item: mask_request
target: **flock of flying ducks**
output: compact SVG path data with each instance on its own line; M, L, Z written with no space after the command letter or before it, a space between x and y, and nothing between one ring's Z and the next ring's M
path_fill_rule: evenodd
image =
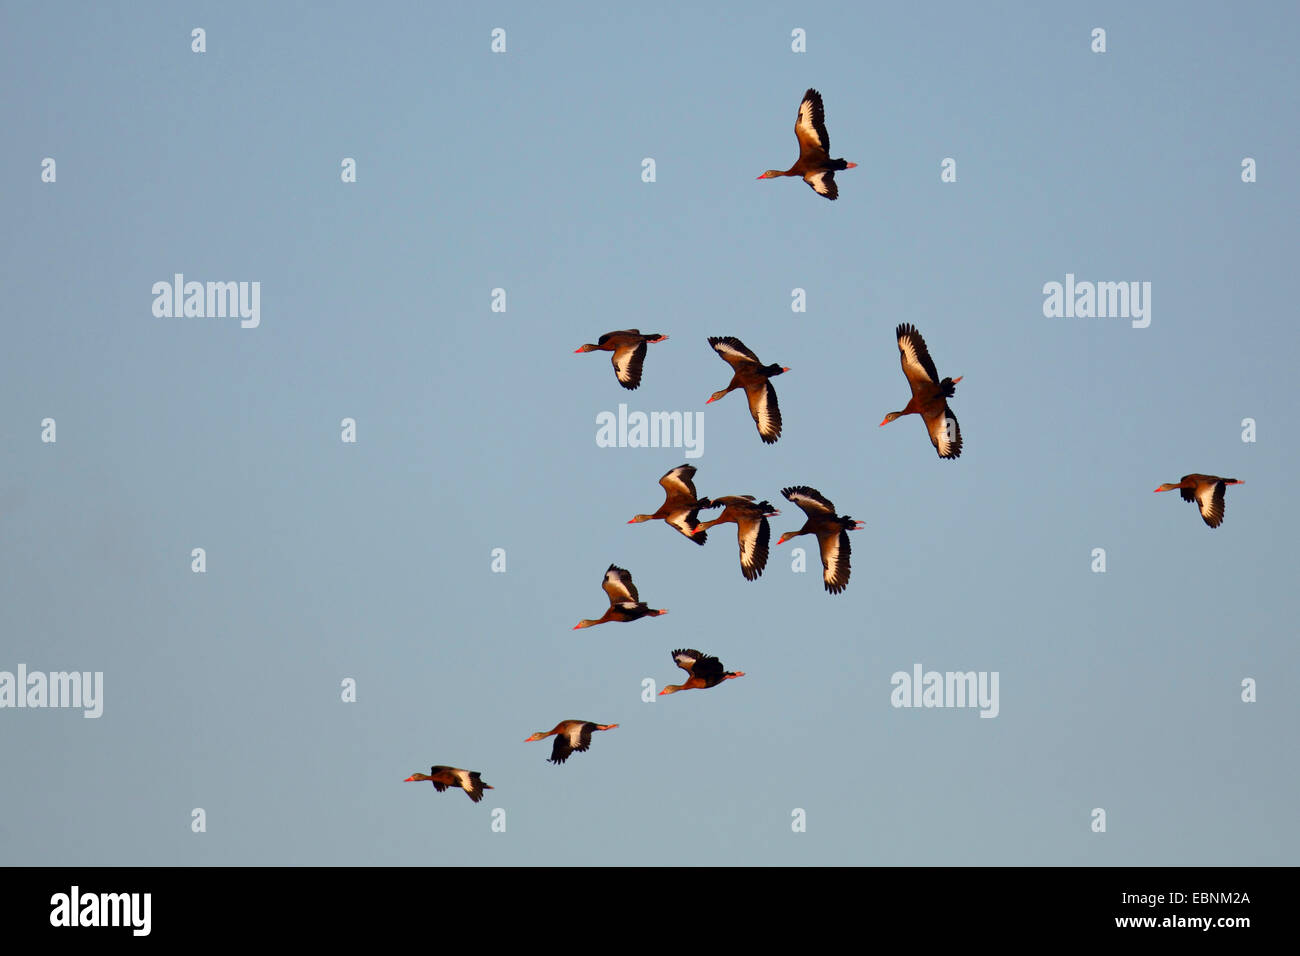
M781 514L769 503L744 494L702 499L694 487L695 467L684 463L660 477L666 500L654 514L636 514L628 523L661 520L698 545L705 545L708 529L726 523L736 523L742 576L751 582L761 576L767 562L770 537L768 518ZM961 431L948 403L962 377L941 379L919 330L906 322L895 329L901 365L912 394L904 409L886 414L881 426L913 413L920 415L939 458L958 459L962 450ZM851 550L847 531L863 529L863 523L838 513L833 503L814 488L802 485L786 487L780 493L807 515L802 529L782 533L777 545L807 533L818 537L825 590L832 595L842 593L849 583ZM708 337L708 343L734 371L729 384L709 397L707 404L721 399L735 389L743 389L760 438L767 445L779 441L783 422L772 379L792 369L775 363L766 365L735 336ZM767 170L758 179L798 175L817 193L832 201L839 196L834 174L858 164L830 157L822 98L815 89L807 90L799 107L794 128L801 152L795 164L785 171ZM669 336L632 329L605 333L594 344L582 344L575 352L609 351L617 382L629 391L640 386L648 346L665 341ZM580 620L574 630L614 621L625 623L668 613L641 601L630 572L611 563L601 582L610 604L600 618ZM1158 492L1180 489L1183 500L1197 503L1203 520L1212 529L1223 523L1225 486L1244 482L1212 475L1190 474L1154 489ZM691 648L672 651L673 662L689 676L681 685L665 685L659 696L690 689L707 689L745 674L725 670L719 659ZM573 752L588 751L594 732L614 729L619 725L569 719L525 739L528 743L554 736L550 763L563 764ZM458 786L477 804L490 786L481 780L480 773L447 766L432 766L430 774L415 773L404 782L430 781L439 793ZM701 523L699 512L722 507L719 517Z

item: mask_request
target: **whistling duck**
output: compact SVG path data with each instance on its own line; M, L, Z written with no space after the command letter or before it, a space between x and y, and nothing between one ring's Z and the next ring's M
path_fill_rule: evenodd
M464 790L472 801L476 803L483 799L485 789L495 788L481 781L479 772L473 772L458 768L446 766L432 766L429 776L418 772L407 778L402 782L415 782L430 781L437 792L442 793L450 787L458 787Z
M688 673L690 679L679 685L667 685L660 691L659 696L671 694L681 690L710 688L726 680L745 676L743 672L724 671L723 666L718 658L705 655L694 649L679 649L672 652L672 656L676 665Z
M653 514L638 514L628 521L629 524L661 519L689 539L701 545L706 542L707 534L702 531L697 532L699 509L711 506L708 499L698 499L692 479L696 473L696 468L684 463L667 473L658 481L666 493L665 503Z
M562 721L551 731L533 733L525 742L534 742L552 735L556 736L549 762L559 765L565 762L573 751L584 752L589 749L593 731L604 731L618 727L618 724L600 725L593 722L571 719Z
M1209 528L1216 528L1222 523L1225 510L1225 486L1245 483L1240 480L1201 474L1190 474L1182 477L1178 483L1165 483L1153 491L1160 492L1177 489L1181 489L1181 496L1185 501L1198 503L1201 516Z
M912 390L912 398L903 410L889 413L880 424L882 426L908 414L919 413L923 418L932 443L941 459L954 459L959 457L962 449L962 440L959 426L945 399L954 396L956 383L961 381L963 377L939 379L935 365L919 332L914 326L905 323L898 326L896 332L902 368Z
M708 337L709 343L723 360L733 367L734 373L728 386L712 395L706 404L719 400L735 388L743 388L746 393L751 413L763 443L773 444L780 438L782 423L776 393L770 382L770 378L791 370L775 364L763 366L756 355L735 337Z
M778 545L803 534L815 534L819 541L825 589L832 594L838 594L846 588L851 572L850 560L851 552L848 530L861 530L865 524L846 515L837 517L835 506L815 489L805 486L793 486L782 490L783 496L800 507L807 514L807 520L801 530L784 533L778 541Z
M723 511L716 519L700 523L697 529L688 533L702 537L706 530L720 523L736 522L742 574L748 580L755 580L762 574L768 558L770 529L767 518L780 514L766 501L754 503L754 496L726 496L708 500L700 507L705 508L724 507Z
M584 353L599 350L613 352L612 362L618 382L626 389L635 390L641 382L643 364L649 343L657 343L665 340L669 337L658 333L642 334L635 329L604 333L595 344L585 344L576 349L574 354Z
M604 577L602 585L610 600L610 606L602 617L594 620L582 619L573 629L585 628L610 621L630 622L645 616L657 616L667 613L666 609L651 609L644 602L640 602L637 590L628 571L611 564Z
M799 160L786 171L768 170L757 178L764 179L787 176L801 176L815 192L830 200L835 200L839 194L834 178L834 172L857 167L856 163L829 158L829 136L825 126L823 101L818 91L810 88L806 92L797 112L795 131L800 147Z

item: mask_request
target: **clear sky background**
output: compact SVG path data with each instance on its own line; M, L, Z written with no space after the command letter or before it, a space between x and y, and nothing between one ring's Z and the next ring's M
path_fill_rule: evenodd
M1294 5L751 4L712 11L692 5L5 4L0 32L3 324L0 376L0 669L103 671L103 717L67 710L0 710L0 860L14 864L1297 864L1296 435L1297 24ZM706 412L700 494L753 494L781 505L764 577L743 581L731 525L699 549L660 523L625 524L663 501L657 478L686 459L683 449L597 448L596 415L628 410ZM876 427L910 397L893 335L899 321L918 326L942 375L965 375L951 404L966 441L960 460L939 461L916 416ZM858 520L848 591L827 595L811 538L806 574L774 540L804 520L779 489L808 483ZM792 371L777 380L785 434L763 446L739 393L704 408L732 374L704 341L729 334ZM1000 673L1000 715L891 707L891 674L923 668ZM795 160L794 113L806 87L823 93L833 154L855 162L831 204L797 180L754 180ZM151 286L179 272L196 281L260 281L262 322L153 316ZM1151 323L1043 317L1043 283L1077 279L1152 283ZM659 330L639 391L618 388L606 353L571 354L609 329ZM673 648L696 647L748 676L713 689L642 701L642 681L677 682ZM571 631L607 606L599 581L611 561L627 568L659 618ZM1217 531L1161 484L1191 471L1239 477ZM527 735L569 717L621 724L560 768ZM401 780L436 763L478 770L494 788L482 803ZM357 183L339 181L343 157L356 158ZM191 28L206 29L207 53L191 53ZM1107 53L1090 51L1092 28L1107 29ZM57 160L57 183L40 182L42 158ZM1257 160L1258 183L1241 182L1242 158ZM207 573L190 571L192 548L206 548ZM343 418L357 419L357 443L339 440ZM57 419L57 444L40 442L45 417ZM792 29L807 30L807 53L791 53ZM489 51L494 27L506 29L507 53ZM957 160L957 182L939 181L944 157ZM1244 678L1258 681L1258 703L1241 702Z

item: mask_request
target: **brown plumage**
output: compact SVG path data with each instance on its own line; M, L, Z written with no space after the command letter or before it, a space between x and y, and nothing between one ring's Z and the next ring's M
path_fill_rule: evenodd
M719 400L737 387L745 390L751 413L763 443L773 444L779 439L782 427L781 416L776 394L769 379L791 370L775 364L763 366L756 355L734 336L708 338L709 343L723 360L733 367L733 377L726 388L714 393L705 404Z
M914 326L905 323L897 326L896 333L902 369L912 389L912 398L903 410L887 414L880 425L885 425L904 415L916 413L922 416L931 441L941 459L955 459L961 455L962 440L959 426L946 401L955 394L955 386L963 377L939 379L935 365L919 332Z
M823 101L818 91L810 88L806 92L797 112L795 130L800 149L800 156L796 163L787 170L766 170L758 179L767 179L786 176L800 176L816 192L829 200L837 199L838 189L834 179L834 172L856 167L856 163L829 158L829 135L825 126Z
M611 360L619 383L625 388L631 390L636 389L641 381L643 365L648 345L666 340L668 336L657 333L643 334L635 329L604 333L595 344L584 344L575 350L575 354L600 350L614 352Z
M1153 491L1160 492L1177 489L1181 489L1181 496L1184 501L1197 503L1204 522L1211 528L1216 528L1222 523L1225 512L1225 486L1245 483L1240 480L1201 474L1190 474L1182 477L1178 483L1164 483Z
M742 574L748 580L755 580L762 574L768 559L770 530L767 518L780 514L766 501L755 503L754 496L725 496L709 500L700 507L707 508L723 507L723 512L715 519L701 523L693 534L702 536L705 530L721 523L736 522Z
M610 600L610 606L600 619L582 619L573 629L585 628L610 621L627 622L634 621L645 616L657 616L667 613L666 609L651 609L644 602L640 602L637 590L628 571L611 564L604 577L602 585Z
M659 696L665 695L688 689L703 689L715 686L726 680L745 676L743 672L735 672L725 671L719 659L692 649L679 649L672 652L672 656L677 666L687 672L690 678L681 685L666 685L660 692Z
M534 742L555 734L550 762L558 765L564 763L574 751L583 752L589 749L593 731L604 731L617 728L618 724L602 725L587 721L571 719L562 721L551 731L533 733L525 742Z
M658 482L666 491L665 503L653 514L637 514L627 523L636 523L662 519L688 539L702 545L707 541L707 533L697 530L699 525L698 514L701 508L710 507L709 499L699 499L692 481L697 469L686 463L667 472Z
M437 792L442 793L450 787L457 787L463 789L475 804L483 799L485 789L495 788L481 781L479 772L473 772L453 767L437 765L432 767L429 776L418 772L407 778L402 782L415 782L430 781Z
M783 497L801 507L808 519L800 530L783 533L777 545L800 535L813 534L818 538L823 568L823 579L826 590L832 594L841 593L847 586L851 572L851 548L847 531L861 529L864 525L848 516L837 516L835 506L816 490L807 486L793 486L782 490Z

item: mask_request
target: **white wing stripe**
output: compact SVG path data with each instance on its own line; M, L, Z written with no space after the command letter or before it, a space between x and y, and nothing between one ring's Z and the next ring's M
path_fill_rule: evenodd
M801 102L798 117L798 127L806 140L819 146L824 146L817 132L813 119L813 101L809 99Z
M920 360L918 353L914 347L910 336L900 336L899 341L900 350L904 358L906 370L917 376L928 381L933 381L928 371Z

